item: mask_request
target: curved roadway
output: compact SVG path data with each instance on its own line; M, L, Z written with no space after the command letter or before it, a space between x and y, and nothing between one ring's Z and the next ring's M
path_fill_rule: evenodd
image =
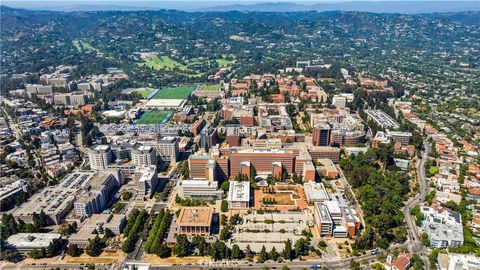
M411 209L416 206L423 202L430 191L430 188L426 177L425 170L425 162L428 160L430 151L430 145L427 143L424 144L425 151L423 151L422 156L416 163L417 177L418 183L419 181L420 192L406 202L403 212L405 219L407 227L408 237L407 243L409 252L419 254L424 262L426 269L429 269L428 250L424 246L421 239L421 235L416 225L414 217L411 214Z

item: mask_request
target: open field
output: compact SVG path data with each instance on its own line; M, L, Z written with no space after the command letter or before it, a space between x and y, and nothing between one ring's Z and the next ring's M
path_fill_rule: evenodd
M293 192L283 192L281 193L269 194L265 194L263 197L263 198L268 199L273 199L275 200L277 205L294 205L295 203L292 199L291 195L292 195Z
M219 85L204 85L206 86L202 86L200 89L200 90L209 91L217 91L221 90L221 86Z
M155 255L151 254L144 254L144 256L143 260L150 263L155 264L173 264L186 263L195 264L201 262L207 263L210 262L210 258L208 257L190 256L181 258L174 256L167 258L161 258Z
M307 209L308 205L305 199L304 193L302 187L298 185L278 185L276 186L263 188L254 191L254 209L261 209L278 210L282 212L294 209ZM266 203L272 201L275 203Z
M185 64L169 57L170 56L162 56L154 55L151 57L143 59L142 62L137 63L138 66L145 66L151 68L155 70L171 70L178 69L178 73L185 76L190 77L199 77L205 74L197 68L205 64L212 64L214 61L220 67L229 67L236 63L235 59L231 60L227 59L228 56L221 56L225 58L223 58L208 60L204 60L192 59ZM232 57L232 55L229 56Z
M86 51L96 51L96 49L90 44L86 42L84 42L80 40L75 40L72 42L75 47L79 52Z
M96 257L78 257L76 258L69 258L67 259L67 263L74 263L78 264L81 263L88 264L111 263L115 263L120 260L117 258Z
M139 65L144 65L148 67L152 68L156 70L160 70L164 69L171 70L175 68L177 68L181 70L187 70L188 68L184 65L173 59L167 56L163 56L159 57L156 55L151 56L153 57L143 59L144 61L143 63L139 63Z
M179 87L173 87L161 89L158 93L153 96L152 99L186 99L190 93L194 90L194 86L183 86Z
M179 74L189 77L201 77L204 73L197 71L191 68L191 64L186 65L175 60L167 56L163 56L159 57L156 55L151 56L153 57L143 59L143 62L137 64L140 66L146 66L154 69L155 70L172 70L176 68L180 70Z
M140 119L135 122L137 124L161 124L166 122L171 117L172 113L168 111L147 111L142 115Z
M80 264L78 263L90 264L111 263L115 263L122 259L125 255L124 253L120 251L116 252L111 252L105 251L98 257L91 257L84 253L79 257L73 257L67 256L66 258L66 262L69 263L75 263Z
M217 62L218 66L223 67L228 67L236 63L236 60L231 60L225 59L221 58L223 59L216 59L215 61Z
M140 94L143 98L148 98L149 95L156 91L156 89L146 88L139 88L141 89L137 89L136 92Z

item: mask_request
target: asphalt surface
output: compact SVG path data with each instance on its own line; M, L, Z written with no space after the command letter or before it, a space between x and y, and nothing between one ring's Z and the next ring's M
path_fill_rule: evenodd
M412 253L416 253L420 255L427 269L429 269L428 250L424 246L421 240L421 235L416 225L414 217L411 214L411 209L416 206L423 202L430 191L430 188L426 177L425 170L425 162L428 160L430 151L430 146L427 142L424 145L425 150L422 155L421 159L418 159L416 166L417 174L417 179L419 183L420 192L406 202L403 212L406 221L408 236L408 250Z
M62 270L66 269L71 270L87 269L87 265L85 264L50 264L46 265L38 264L34 265L26 264L24 265L21 264L17 265L8 265L0 266L0 269L4 270L9 269L43 269L47 270L52 269L59 268ZM104 270L117 269L114 265L110 265L96 264L95 267L96 270Z
M271 269L281 269L283 265L287 265L290 269L300 269L305 268L309 269L313 265L317 265L320 270L322 266L326 266L329 270L336 269L342 270L347 269L352 259L353 260L359 262L367 261L372 262L376 259L376 255L367 254L356 257L338 260L322 261L315 262L299 261L288 262L278 263L253 263L243 262L239 263L233 262L220 262L216 264L202 266L192 265L183 265L161 266L152 266L151 269L155 269L159 270L166 269L221 269L228 268L235 269L239 268L244 269L264 269L264 267L268 267Z

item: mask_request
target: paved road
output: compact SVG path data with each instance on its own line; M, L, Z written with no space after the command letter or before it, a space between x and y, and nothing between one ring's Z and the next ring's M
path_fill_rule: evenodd
M23 136L21 130L16 122L16 119L12 118L7 112L5 108L2 108L2 109L8 120L8 124L13 134L18 140L22 138Z
M210 269L229 268L238 269L236 268L247 269L263 269L266 267L280 269L286 264L290 269L300 269L305 268L309 269L312 264L317 264L319 269L323 266L327 266L328 270L337 269L341 270L347 269L352 259L355 261L360 262L365 261L372 262L376 259L376 255L367 254L356 257L339 260L320 261L316 262L298 261L278 263L265 263L259 264L242 262L237 264L236 262L220 262L216 264L210 265L201 266L191 265L187 265L157 266L153 265L151 269L163 270L164 269Z
M425 198L428 194L430 192L430 188L426 177L425 170L425 162L428 160L430 151L430 146L427 142L424 145L425 150L421 158L417 162L416 166L417 172L417 179L419 183L420 192L413 197L409 200L407 202L403 210L403 212L406 222L408 234L408 246L409 252L419 254L426 265L426 269L429 269L428 251L423 245L420 232L419 232L414 219L411 213L411 209L425 200Z
M343 173L343 171L340 167L339 165L336 165L340 176L337 180L340 182L345 191L343 194L350 194L350 198L349 200L351 204L355 209L356 213L357 212L363 226L365 226L364 215L363 209L362 208L360 204L357 200L356 196L347 180ZM333 188L337 189L336 187Z
M42 269L46 270L58 268L62 269L76 270L83 269L87 269L87 265L85 264L65 264L61 263L63 264L59 264L39 265L41 264L31 265L27 264L23 265L19 264L20 265L14 265L12 264L0 266L0 270L15 269L15 270L22 269L26 269L24 270L31 269ZM96 270L109 270L118 269L113 265L108 265L96 264L95 267Z

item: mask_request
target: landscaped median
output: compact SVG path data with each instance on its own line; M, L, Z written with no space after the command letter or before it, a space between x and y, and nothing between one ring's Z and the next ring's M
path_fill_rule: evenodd
M82 263L87 264L97 264L104 263L102 264L111 263L116 263L124 259L126 255L124 252L120 251L111 252L109 251L105 251L98 257L91 257L84 253L79 257L74 257L66 256L65 259L66 263L78 264Z

